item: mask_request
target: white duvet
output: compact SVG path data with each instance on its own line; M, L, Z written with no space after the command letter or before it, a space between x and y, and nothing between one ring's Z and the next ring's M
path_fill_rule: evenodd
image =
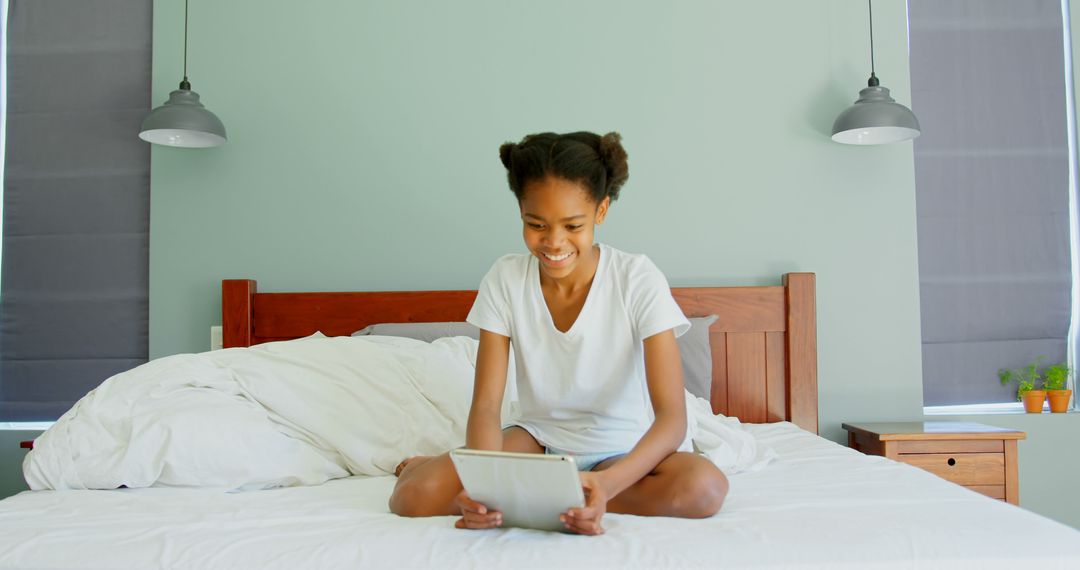
M24 462L24 474L31 489L104 489L164 486L203 487L238 490L317 484L350 475L390 474L401 459L417 454L437 454L463 444L475 363L476 341L461 336L428 343L393 337L313 337L252 347L162 358L110 378L84 397L37 440ZM707 401L687 395L688 428L696 446L728 474L762 468L776 454L749 435L735 419L712 416ZM504 418L512 415L512 393L505 399Z

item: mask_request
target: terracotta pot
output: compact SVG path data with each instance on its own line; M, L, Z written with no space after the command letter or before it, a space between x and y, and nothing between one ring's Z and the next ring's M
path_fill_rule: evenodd
M1048 390L1047 395L1049 400L1051 413L1063 413L1067 411L1072 394L1072 390L1067 389L1063 390Z
M1044 403L1046 399L1046 392L1042 390L1031 390L1024 393L1022 397L1026 413L1042 413Z

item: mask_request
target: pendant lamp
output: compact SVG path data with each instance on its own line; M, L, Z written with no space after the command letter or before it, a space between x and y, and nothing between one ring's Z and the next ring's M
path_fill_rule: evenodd
M224 125L218 117L203 106L197 93L192 91L187 74L188 0L185 0L184 51L184 75L178 89L171 92L168 101L151 111L142 122L139 138L154 144L177 147L198 148L218 146L226 142L226 133Z
M912 139L921 134L919 122L911 110L895 101L889 94L889 89L881 86L874 69L872 10L871 0L868 0L870 19L870 39L871 73L867 87L859 91L859 98L836 118L832 130L832 140L840 143L862 145L887 144Z

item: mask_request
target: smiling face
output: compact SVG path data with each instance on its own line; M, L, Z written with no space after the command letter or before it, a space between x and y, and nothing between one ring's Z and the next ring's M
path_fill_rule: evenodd
M593 202L583 184L549 176L542 179L528 181L524 186L519 205L524 226L523 235L525 243L532 254L539 260L542 273L550 278L561 279L574 275L580 271L591 272L595 266L596 254L593 249L594 228L604 220L610 201L607 197L601 203Z

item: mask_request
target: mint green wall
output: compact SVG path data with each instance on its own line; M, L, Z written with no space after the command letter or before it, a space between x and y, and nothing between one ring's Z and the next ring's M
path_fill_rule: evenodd
M820 409L823 435L839 440L844 419L915 419L921 410L919 323L912 144L859 148L832 144L827 134L835 115L852 102L869 74L865 8L848 1L758 3L597 1L325 2L282 5L238 0L194 3L191 10L189 72L193 87L229 128L229 144L214 150L152 149L150 356L206 349L209 327L220 322L219 280L234 277L257 278L263 290L355 290L473 288L498 254L522 250L519 221L496 154L499 143L539 130L619 130L631 156L631 178L598 238L626 250L648 253L676 285L773 284L784 271L812 271L818 274ZM904 3L882 2L875 13L878 72L900 101L909 101ZM159 0L155 2L154 102L163 101L180 77L182 2Z
M648 253L676 285L775 284L787 270L818 273L821 432L839 441L841 420L852 418L915 418L921 407L918 292L911 143L861 149L831 143L827 134L835 115L852 102L869 74L865 7L845 0L767 3L578 1L324 2L283 5L237 0L192 4L189 73L193 87L229 128L230 141L219 149L196 151L154 147L152 166L150 355L206 349L209 326L220 322L219 279L255 277L264 291L473 288L498 254L522 250L519 220L496 153L499 143L539 130L619 130L630 153L631 178L598 238L626 250ZM909 101L904 3L884 2L875 7L877 69L900 101ZM155 101L163 101L180 77L182 2L159 0L155 4Z
M27 452L19 447L20 442L34 439L42 432L38 431L9 430L0 430L0 499L27 489L27 485L22 475L22 462Z

